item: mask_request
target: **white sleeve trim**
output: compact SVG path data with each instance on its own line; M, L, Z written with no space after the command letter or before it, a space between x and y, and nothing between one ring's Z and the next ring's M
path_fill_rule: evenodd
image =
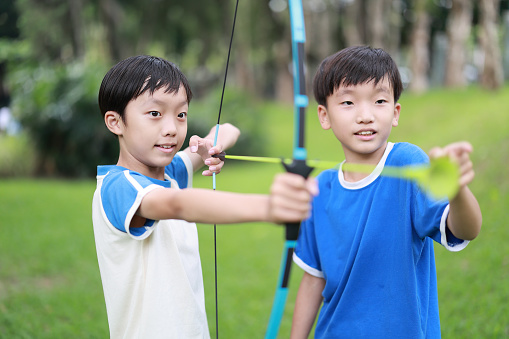
M155 220L153 225L149 227L145 226L145 230L146 230L143 234L138 236L131 234L130 229L130 223L136 212L141 204L141 202L145 195L154 189L161 188L161 186L154 184L148 186L144 188L132 177L128 170L124 171L125 176L131 184L135 187L138 192L136 198L126 216L124 224L124 228L127 234L134 239L138 240L142 240L147 238L152 232L154 228L157 224L159 220Z
M181 151L177 153L183 161L186 167L188 174L188 181L187 188L192 188L193 178L194 169L191 160L187 154L185 152Z
M447 205L442 215L440 227L441 237L441 245L445 247L448 250L452 252L458 252L462 250L468 245L470 241L466 240L463 240L463 242L452 246L448 243L446 233L446 223L449 212L450 205Z
M316 269L311 267L305 263L297 256L295 252L293 254L293 261L302 269L309 274L316 277L320 278L324 278L324 275L322 271Z

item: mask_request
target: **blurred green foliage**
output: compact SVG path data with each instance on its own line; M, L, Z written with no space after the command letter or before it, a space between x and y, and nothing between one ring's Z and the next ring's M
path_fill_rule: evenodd
M35 151L34 171L35 175L73 177L90 177L95 175L97 165L116 163L118 155L118 141L106 128L97 105L97 95L102 78L108 67L99 63L74 62L70 64L49 66L42 65L32 68L22 67L11 73L10 84L14 94L12 104L13 115L21 122L31 140L31 145ZM244 154L259 154L265 145L263 137L263 117L257 110L256 101L248 94L237 90L229 89L225 94L222 109L228 121L241 128L243 134L232 152ZM215 90L201 100L196 100L191 103L188 136L196 134L204 137L217 122L221 91Z
M261 111L264 106L254 99L252 95L237 89L227 88L225 92L221 112L220 123L228 122L238 127L241 131L241 135L235 146L228 151L230 154L249 154L253 155L262 154L267 146L266 130L265 114ZM212 90L205 98L191 102L189 113L188 132L188 138L195 134L200 136L204 136L210 131L211 127L217 124L220 106L221 93L220 89Z
M18 176L25 177L31 175L31 171L34 166L34 151L26 134L16 135L4 135L0 134L0 177L7 177Z
M99 86L106 67L97 63L91 64L86 64L82 62L52 66L40 65L34 68L20 68L11 74L11 86L14 94L12 104L13 115L21 122L32 141L32 145L36 151L37 155L35 170L35 175L55 175L67 177L86 176L94 175L97 164L112 163L118 155L118 145L109 131L105 128L97 106L97 95Z

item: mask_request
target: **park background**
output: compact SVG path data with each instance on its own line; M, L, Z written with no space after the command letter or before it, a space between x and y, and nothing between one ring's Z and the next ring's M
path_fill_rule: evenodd
M105 338L109 334L91 224L91 203L96 165L115 163L118 150L116 140L104 127L97 105L97 92L104 73L119 60L134 54L153 54L174 61L188 77L195 95L189 113L189 134L203 134L216 122L235 3L231 0L200 1L138 0L1 0L0 11L0 338ZM509 234L506 224L509 185L505 165L509 147L509 0L303 0L306 25L306 74L308 85L320 60L346 46L366 44L387 49L397 62L406 86L400 101L403 107L399 126L393 130L391 141L409 141L425 149L459 140L471 141L476 178L471 187L483 210L483 231L463 252L451 253L436 245L436 255L442 332L443 338L509 338L509 255L505 241ZM235 123L244 132L232 154L291 157L293 134L291 52L288 8L285 0L240 1L221 121ZM282 227L269 224L221 225L217 228L219 334L226 338L258 338L264 335L276 285L284 237ZM241 192L268 192L272 176L283 169L276 165L228 163L218 178L218 189ZM342 150L331 133L321 130L316 118L316 104L311 100L306 119L308 158L342 161ZM198 224L210 334L215 337L214 263L213 226ZM280 337L288 337L294 300L302 272L294 266ZM195 175L195 187L211 187L211 179Z

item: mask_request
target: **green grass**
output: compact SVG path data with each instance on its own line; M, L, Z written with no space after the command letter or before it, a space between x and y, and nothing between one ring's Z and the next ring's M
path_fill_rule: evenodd
M0 338L107 338L107 323L91 225L91 197L96 184L92 181L18 180L0 180L0 225L2 233L0 240ZM509 252L506 247L509 229L504 223L507 214L509 183L507 179L506 156L509 152L509 88L493 93L471 88L464 90L437 90L421 96L404 95L401 101L403 107L399 126L393 130L391 141L407 141L417 144L425 150L457 140L469 140L475 148L472 156L477 176L471 187L481 204L484 224L481 235L462 252L451 253L436 245L436 255L442 332L444 338L500 338L509 336ZM267 324L276 284L283 242L283 228L268 224L217 226L219 287L219 331L222 338L261 338ZM281 170L278 165L231 162L218 177L218 189L242 192L267 192L274 174ZM290 107L267 102L258 113L267 115L267 142L271 147L264 156L291 156L293 132L293 113ZM211 335L215 336L214 267L213 226L198 225L206 296L206 304ZM341 161L343 151L330 131L321 131L313 106L308 111L307 128L307 143L310 158ZM280 333L281 338L288 338L294 301L302 271L294 265L288 301ZM211 187L211 179L195 176L195 187ZM224 112L223 121L228 122L228 112Z
M91 196L94 190L94 185L92 181L16 180L1 180L0 185L0 222L2 235L0 241L0 338L103 338L107 336L107 322L98 268L90 219L91 213Z

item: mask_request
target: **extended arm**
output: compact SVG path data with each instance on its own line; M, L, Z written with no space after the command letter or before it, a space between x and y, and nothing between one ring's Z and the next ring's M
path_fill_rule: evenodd
M475 176L472 163L470 159L470 154L474 148L467 142L459 142L448 145L443 148L435 148L430 151L430 157L448 156L458 163L460 171L459 186L459 190L457 194L450 202L450 208L447 223L448 227L455 237L465 240L471 240L477 237L480 231L482 223L482 214L478 202L473 194L467 186L473 180Z
M138 217L155 220L168 219L180 219L192 222L221 224L260 221L280 223L288 221L299 221L308 217L312 195L316 194L316 182L312 179L307 181L300 176L285 173L277 175L271 187L271 195L244 194L214 191L206 189L182 189L158 188L148 193L143 199L137 212Z
M323 299L322 294L325 284L325 280L311 275L305 272L301 281L297 295L293 318L290 338L293 339L308 338L319 309Z

